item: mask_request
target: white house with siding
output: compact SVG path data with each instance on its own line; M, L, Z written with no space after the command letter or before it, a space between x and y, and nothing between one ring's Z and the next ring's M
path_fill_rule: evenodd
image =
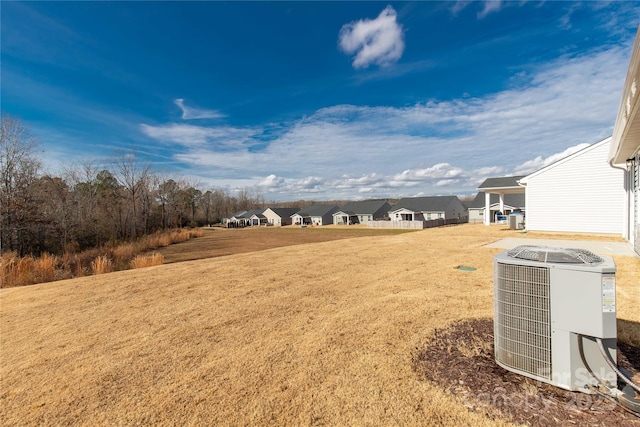
M298 212L291 216L293 224L304 225L320 225L318 226L333 224L333 214L339 210L338 205L331 205L318 204L312 205L303 208Z
M612 168L623 171L625 175L625 204L623 208L623 217L624 227L621 235L632 244L636 253L640 254L640 94L638 88L640 81L640 28L639 26L626 76L619 108L613 132L612 141L608 157L608 161Z
M500 200L499 195L494 193L495 194L490 194L490 213L489 217L491 222L495 221L495 217L498 212L502 212L503 214L507 215L513 212L525 212L525 193L504 195L502 208L500 205ZM485 203L486 203L484 192L478 192L474 200L466 204L468 208L469 223L480 223L484 222Z
M592 233L619 234L623 232L625 197L625 178L622 170L611 168L607 162L611 141L609 137L541 169L519 180L520 185L525 186L526 222L526 229L533 231L546 231Z
M290 225L292 224L292 220L291 216L300 210L297 208L285 208L275 207L273 208L268 208L262 213L266 218L269 225L279 226Z
M505 209L505 198L507 195L520 194L524 194L524 188L519 184L519 180L525 176L505 176L503 177L497 177L487 178L477 189L484 194L485 200L485 207L483 211L484 216L483 221L485 225L489 226L493 220L491 216L491 208L492 200L497 194L498 200L498 211L504 213Z
M253 225L259 225L259 219L256 223L254 219L258 218L257 215L261 215L263 211L262 209L255 209L253 210L245 211L241 211L234 213L232 217L226 220L226 226L229 228L240 228ZM255 216L257 218L251 218Z
M389 211L388 215L391 221L421 221L439 219L467 218L467 209L457 196L430 196L426 197L402 198L394 205L393 209Z
M371 221L387 219L388 211L393 208L388 202L377 200L370 200L368 201L356 201L347 203L337 212L333 214L333 223L337 225L360 224L366 224Z

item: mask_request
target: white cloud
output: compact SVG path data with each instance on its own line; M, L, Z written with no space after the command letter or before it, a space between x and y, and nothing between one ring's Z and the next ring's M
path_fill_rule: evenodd
M514 169L514 173L517 175L527 175L573 154L591 145L586 143L582 143L568 148L561 152L553 154L545 158L538 156L535 159L527 161L521 164Z
M154 126L141 123L140 127L143 133L151 138L165 142L175 143L187 147L192 147L207 146L211 149L230 148L238 148L255 143L250 139L260 131L252 128L239 128L224 126L209 127L174 123L169 125Z
M470 0L458 0L454 2L453 2L451 7L450 10L452 14L452 15L456 16L459 12L466 8L468 5L472 3L472 1Z
M485 0L483 3L483 8L478 14L478 18L481 19L485 17L489 14L495 12L496 12L502 9L503 4L502 0Z
M285 183L285 180L273 174L271 174L264 179L258 183L258 186L266 188L277 188L281 186Z
M158 126L142 125L141 129L149 137L182 147L174 158L190 165L202 181L231 177L251 185L259 184L265 192L287 199L303 198L308 195L321 199L352 198L359 194L369 197L397 197L419 194L472 194L486 177L530 173L585 146L611 135L631 46L615 46L607 49L576 57L565 57L520 75L511 88L480 98L464 98L444 101L430 100L405 107L337 105L321 109L308 116L286 124L276 138L261 143L263 129L169 124Z
M215 110L211 110L195 108L186 106L183 99L175 99L174 102L182 111L182 119L186 120L199 119L214 119L221 118L225 117L225 115Z
M387 6L375 20L366 19L352 22L344 25L341 29L339 35L339 46L347 54L356 54L352 64L354 68L366 68L373 63L382 67L398 61L403 54L404 46L402 26L398 24L396 12L391 6Z

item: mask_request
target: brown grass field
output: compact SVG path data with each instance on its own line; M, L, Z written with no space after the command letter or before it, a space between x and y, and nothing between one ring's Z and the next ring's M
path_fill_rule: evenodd
M504 237L554 237L471 224L399 234L348 230L354 237L318 242L286 236L308 231L320 234L324 229L269 228L250 230L212 230L203 237L162 250L166 262L215 255L215 244L224 256L162 265L0 291L0 422L4 425L344 425L464 425L483 426L506 425L508 421L468 410L462 400L420 377L412 367L412 353L428 344L435 331L460 320L492 317L493 256L500 251L483 246ZM614 258L617 265L617 314L620 340L640 346L640 259L620 256ZM295 242L269 249L266 240ZM477 267L475 271L458 271L460 265ZM325 233L341 235L335 227L328 227ZM252 250L228 249L234 245Z

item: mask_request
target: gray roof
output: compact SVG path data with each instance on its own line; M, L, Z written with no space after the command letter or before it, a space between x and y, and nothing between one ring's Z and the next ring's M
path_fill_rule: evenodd
M338 208L338 205L333 205L315 204L317 205L312 205L304 207L298 212L296 214L303 217L322 216L328 213L332 210Z
M377 212L387 204L388 206L388 202L384 201L374 200L376 201L355 201L346 203L340 210L342 212L355 215L356 214L373 214Z
M523 188L517 182L526 176L509 176L505 177L487 178L478 188L479 190L485 188L511 188L509 187Z
M244 211L240 211L231 216L238 219L242 218L246 218L248 219L255 214L262 214L264 211L264 209L252 209L254 210Z
M504 195L504 204L511 207L518 208L525 208L525 193L520 194L508 194ZM480 191L472 202L467 203L468 208L477 209L483 209L485 206L485 193ZM499 203L499 195L494 193L490 195L490 203L493 204Z
M291 217L291 216L299 211L299 208L289 208L278 207L274 208L270 208L275 214L282 218L285 217Z
M445 211L449 207L451 203L456 202L462 204L462 203L457 196L431 196L429 197L403 198L398 201L393 208L394 211L402 208L410 210L414 212Z

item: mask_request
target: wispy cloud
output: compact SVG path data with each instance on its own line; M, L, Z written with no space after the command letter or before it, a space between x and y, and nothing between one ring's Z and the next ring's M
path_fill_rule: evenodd
M545 158L538 156L535 159L527 161L518 166L514 170L515 175L527 175L573 154L591 145L586 143L582 143L577 145L570 147L563 151L558 153L555 153Z
M463 10L472 4L482 3L482 9L477 14L478 19L483 19L488 15L492 13L500 11L504 6L503 0L484 0L480 2L471 0L458 0L453 2L451 7L449 9L452 15L456 16ZM521 4L525 2L520 2Z
M397 21L397 14L393 7L387 6L374 20L364 19L345 24L341 29L339 35L339 46L347 54L356 54L352 64L354 68L366 68L372 64L384 66L397 62L400 58L404 50L404 44L402 28Z
M223 151L243 149L257 143L251 138L260 132L252 128L238 128L227 126L208 127L174 123L163 125L157 126L142 124L140 126L141 131L147 136L160 141L168 143L174 143L192 149L205 146L210 150Z
M478 14L478 19L482 19L491 13L496 12L502 9L503 5L502 0L485 0L483 3L483 8Z
M199 119L214 119L221 118L225 117L225 115L216 110L212 110L189 107L186 106L183 99L175 99L174 103L182 110L182 119L186 120Z
M286 124L275 137L264 141L265 129L222 126L198 126L173 123L159 126L142 125L141 129L148 137L181 147L174 158L189 165L203 182L224 174L247 184L258 185L268 194L285 198L302 197L306 194L321 198L348 198L356 194L366 197L392 197L437 194L471 194L484 179L491 176L529 173L610 135L619 99L619 90L623 82L630 46L615 46L580 56L560 58L521 75L510 88L481 98L464 98L445 101L431 100L405 107L336 105L318 110L313 114Z
M456 16L459 12L466 8L468 5L472 3L472 1L470 0L458 0L454 2L452 2L452 5L449 10L451 11L452 15Z

